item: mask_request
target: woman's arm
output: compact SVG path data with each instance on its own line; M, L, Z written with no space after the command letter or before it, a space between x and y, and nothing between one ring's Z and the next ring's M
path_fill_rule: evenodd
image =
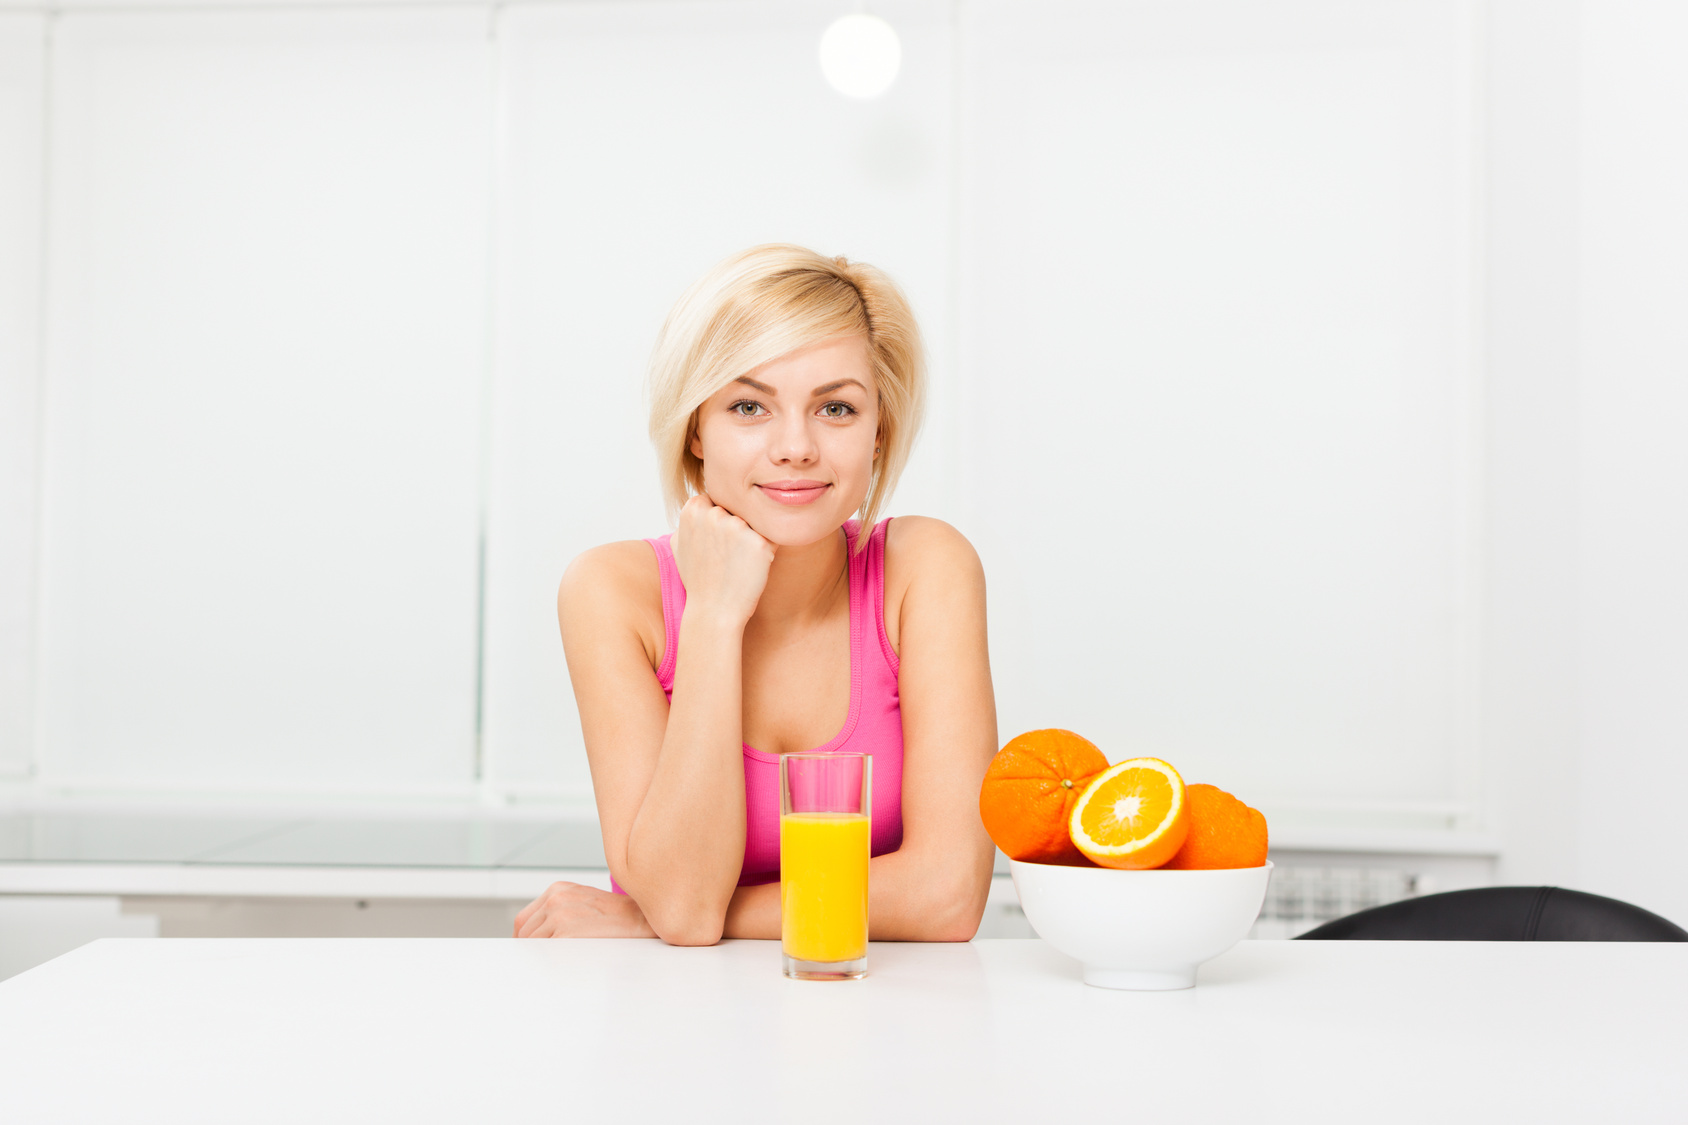
M976 933L988 893L994 850L978 816L978 791L998 744L986 635L984 574L975 551L961 534L939 520L904 516L891 522L887 547L886 628L900 655L899 685L904 741L902 798L903 842L898 851L873 858L870 869L870 933L875 940L966 941ZM725 936L775 938L780 936L778 884L738 888L726 915Z
M728 512L696 497L683 513L676 544L689 594L678 640L679 656L671 706L652 673L653 653L639 638L629 610L643 590L653 589L654 558L643 543L615 544L586 553L570 567L559 590L559 621L581 719L610 869L619 884L631 894L654 933L672 944L710 944L718 940L742 863L745 819L741 726L742 633L759 597L773 553L771 546Z

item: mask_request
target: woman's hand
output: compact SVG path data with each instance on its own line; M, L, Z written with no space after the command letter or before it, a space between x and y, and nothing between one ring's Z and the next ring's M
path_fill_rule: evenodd
M656 937L655 933L635 901L629 897L570 882L557 882L520 912L515 921L512 935L517 938L557 938Z
M689 500L682 510L673 543L676 562L687 593L688 607L696 604L741 625L751 618L766 584L776 548L730 511L713 503L706 494L700 493Z

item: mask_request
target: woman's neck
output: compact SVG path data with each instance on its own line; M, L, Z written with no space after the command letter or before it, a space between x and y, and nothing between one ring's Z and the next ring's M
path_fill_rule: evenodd
M848 597L848 543L841 529L814 543L799 547L777 547L768 578L753 618L763 627L778 630L786 624L796 625L827 616L836 606L840 595Z

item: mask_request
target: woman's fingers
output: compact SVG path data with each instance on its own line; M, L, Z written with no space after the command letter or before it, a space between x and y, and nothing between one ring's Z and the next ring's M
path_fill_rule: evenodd
M524 911L514 930L516 938L613 937L651 937L655 935L636 903L629 897L574 883L558 882Z
M539 931L545 928L546 921L562 904L568 888L574 885L566 882L558 882L553 884L521 913L516 920L515 937L520 938L543 936Z
M680 576L687 589L688 605L710 606L747 620L753 613L764 588L775 547L744 520L715 502L705 491L690 497L682 511L672 546Z

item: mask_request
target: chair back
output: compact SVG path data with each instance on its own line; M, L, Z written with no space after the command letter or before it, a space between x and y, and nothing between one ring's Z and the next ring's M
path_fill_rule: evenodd
M1488 887L1440 893L1399 901L1332 920L1299 936L1303 940L1604 941L1688 941L1688 931L1666 919L1627 902L1558 887Z

